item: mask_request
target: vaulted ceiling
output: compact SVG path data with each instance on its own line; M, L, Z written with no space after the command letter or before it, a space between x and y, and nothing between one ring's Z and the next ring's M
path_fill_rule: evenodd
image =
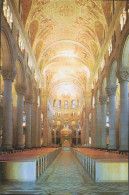
M98 57L100 52L102 43L107 32L111 19L113 11L113 7L119 6L119 1L110 1L88 0L25 0L21 0L22 4L23 14L23 20L24 26L29 37L33 52L34 52L37 62L42 74L47 80L47 87L50 89L51 93L57 96L58 100L62 91L66 90L65 84L70 86L70 90L78 94L78 93L82 94L86 91L88 86L90 89L90 76L92 76L96 63ZM54 91L52 90L57 89Z

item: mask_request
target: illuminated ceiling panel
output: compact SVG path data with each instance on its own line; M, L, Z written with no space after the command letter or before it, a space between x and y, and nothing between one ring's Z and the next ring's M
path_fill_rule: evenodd
M21 0L22 4L23 12L23 21L26 31L29 36L31 45L37 61L38 66L42 73L44 81L49 90L49 92L53 94L53 90L51 89L56 89L55 94L58 98L61 95L66 87L65 87L64 83L67 83L67 88L66 93L69 93L72 97L71 92L75 97L79 92L81 98L84 91L88 90L88 85L90 85L90 76L92 76L95 67L95 63L99 55L100 49L105 35L108 30L109 25L113 7L113 1L80 0ZM117 4L115 1L115 6Z

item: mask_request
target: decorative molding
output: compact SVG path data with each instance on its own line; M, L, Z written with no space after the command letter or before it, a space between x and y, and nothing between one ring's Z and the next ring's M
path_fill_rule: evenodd
M106 91L108 96L110 96L114 95L115 96L116 95L116 91L118 86L116 85L108 85L110 86L106 87Z

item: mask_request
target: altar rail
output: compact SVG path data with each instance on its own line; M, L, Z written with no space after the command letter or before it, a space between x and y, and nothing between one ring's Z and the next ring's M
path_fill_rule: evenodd
M93 150L94 149L86 149L78 148L74 149L72 148L71 150L76 157L87 172L91 177L91 178L97 182L128 182L128 157L125 155L124 157L123 155L106 152Z
M56 148L45 148L41 149L30 150L20 153L9 154L5 154L0 156L0 180L4 181L5 180L9 180L14 181L12 180L21 181L36 181L39 177L46 169L56 157L60 151L60 149Z

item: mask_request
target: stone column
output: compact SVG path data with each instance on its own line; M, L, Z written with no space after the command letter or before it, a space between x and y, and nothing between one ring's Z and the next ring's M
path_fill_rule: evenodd
M2 144L2 148L8 150L12 148L12 134L13 136L12 127L12 83L15 77L16 73L14 70L8 67L2 67L2 74L4 82L4 86L3 103L3 129Z
M89 119L86 119L86 146L89 146Z
M31 116L32 110L31 112L32 108L32 97L33 99L32 95L28 95L25 97L26 107L26 124L25 139L25 148L31 148Z
M115 107L115 98L117 87L117 85L109 85L106 89L107 93L109 97L109 149L116 149L116 122Z
M52 143L52 138L51 133L52 129L51 131L51 126L49 126L48 131L48 145L50 146Z
M24 148L23 143L23 120L24 104L24 100L25 86L21 85L16 85L15 88L16 88L17 96L17 137L16 135L17 141L17 147L18 149L22 149Z
M36 146L37 132L37 102L33 102L32 104L31 119L31 145L34 149Z
M76 128L76 145L78 145L78 128Z
M0 105L0 146L1 148L2 141L1 137L2 133L2 129L3 119L3 107L4 106Z
M39 106L37 112L38 110L37 117L37 147L41 147L41 106Z
M43 97L42 95L43 99L42 98L43 102L42 100L43 106L42 104L43 107L43 145L46 146L48 145L48 135L47 120L47 102L48 94L46 90L44 88L43 93Z
M85 129L85 121L83 121L83 123L81 131L81 144L83 145L85 142L85 131L84 133ZM83 118L83 120L84 120L84 119Z
M93 107L91 110L91 146L94 147L95 147L95 140L96 142L95 137L96 132L95 125L95 110Z
M16 138L17 134L17 105L16 104L18 103L14 103L12 107L12 118L13 128L12 126L13 130L13 147L16 147L17 143L17 136ZM12 99L12 101L13 101L13 100Z
M120 148L118 149L123 150L128 150L128 120L129 120L128 115L128 90L129 74L129 67L121 67L117 73L118 78L120 83Z
M52 129L50 127L50 145L52 145Z
M106 147L107 149L107 137L106 122L106 114L107 108L106 110L107 106L107 101L108 97L106 96L100 96L101 110L101 148L105 149Z
M54 142L56 145L56 128L54 131Z
M101 123L100 125L101 121L101 113L100 115L101 111L101 107L99 101L97 104L96 102L95 109L96 114L95 112L96 120L96 133L95 137L96 141L95 147L97 148L101 148Z

